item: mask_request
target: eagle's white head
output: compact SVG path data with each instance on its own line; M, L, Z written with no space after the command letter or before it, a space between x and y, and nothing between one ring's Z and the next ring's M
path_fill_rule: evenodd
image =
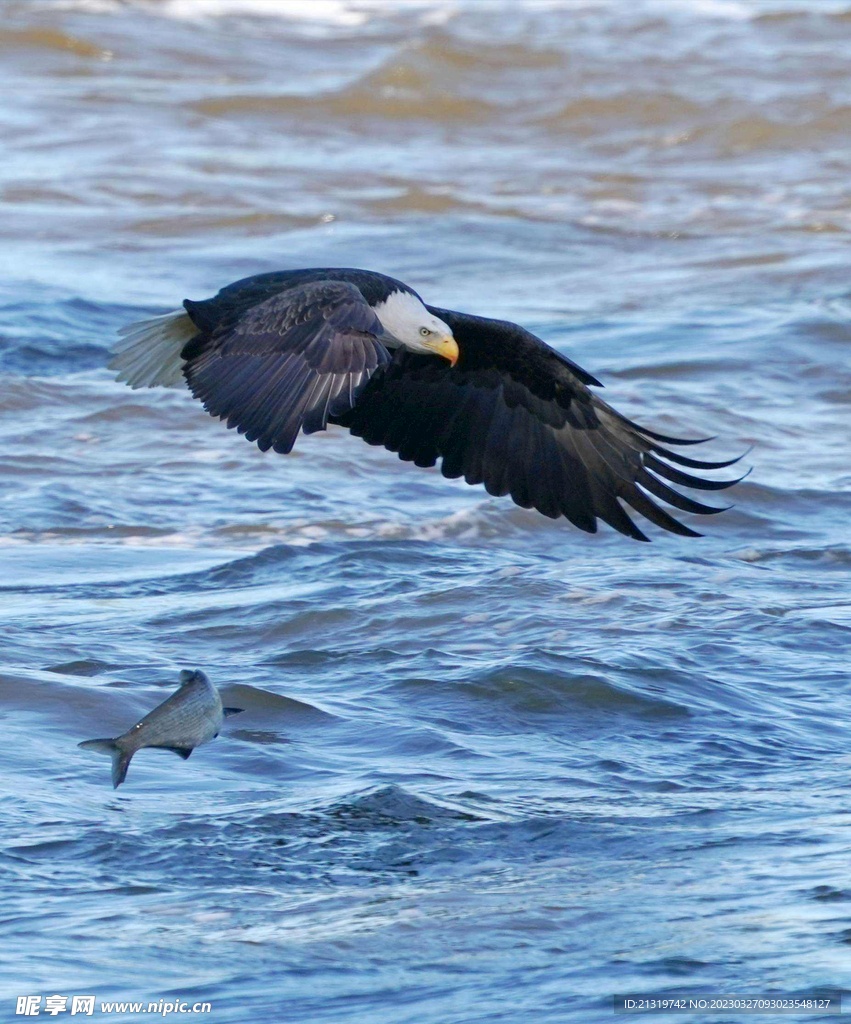
M412 293L396 290L384 300L373 307L383 327L396 342L411 351L428 354L436 354L448 360L454 366L459 356L458 345L449 326L428 311L420 299Z

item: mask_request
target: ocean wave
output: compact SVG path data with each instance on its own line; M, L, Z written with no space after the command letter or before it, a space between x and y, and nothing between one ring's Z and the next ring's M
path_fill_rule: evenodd
M605 676L579 668L576 663L579 659L536 654L537 661L564 662L561 670L553 666L546 669L520 664L503 666L466 680L454 680L451 686L454 701L463 702L484 702L499 709L498 716L510 728L537 716L554 716L572 717L579 713L599 713L658 719L673 719L689 716L689 709L672 698L622 685ZM440 685L430 680L409 680L405 686L424 688L433 693ZM488 720L491 725L497 720L488 714ZM569 671L565 668L569 664L575 666Z
M31 49L63 52L86 58L109 59L113 52L77 35L72 35L50 27L20 29L10 28L0 29L0 48Z
M33 6L48 4L53 7L96 13L115 13L124 6L130 5L180 20L216 19L242 15L312 22L324 22L346 28L363 26L371 17L396 13L399 7L399 0L34 0ZM662 17L681 14L713 20L744 21L767 16L782 17L807 15L809 9L799 0L763 0L758 10L743 0L638 0L630 6L632 13ZM481 0L405 0L405 5L432 22L477 8ZM497 0L490 5L494 14L514 8L552 12L566 6L564 0ZM572 11L578 7L581 12L608 11L619 13L623 6L620 0L580 0L569 5ZM846 7L842 0L824 0L822 5L829 14L841 14Z
M395 66L343 89L306 96L295 94L236 94L232 91L220 97L201 99L188 104L189 109L210 117L221 117L233 114L242 116L306 118L337 118L350 128L377 120L396 121L421 120L454 123L467 123L497 116L502 108L481 98L441 87L438 82L425 79L403 66Z

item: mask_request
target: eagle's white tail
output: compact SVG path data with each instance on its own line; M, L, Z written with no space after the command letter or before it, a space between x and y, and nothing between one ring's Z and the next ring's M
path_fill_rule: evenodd
M183 364L180 354L187 342L199 332L185 310L181 309L161 316L127 325L120 330L121 340L113 347L113 357L108 365L116 372L116 380L125 382L134 389L145 387L178 387L184 384L182 372Z

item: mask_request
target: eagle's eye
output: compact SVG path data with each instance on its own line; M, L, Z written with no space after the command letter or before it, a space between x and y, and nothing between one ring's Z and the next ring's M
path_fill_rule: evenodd
M428 337L432 332L431 330L424 326L420 328L419 332L422 337Z

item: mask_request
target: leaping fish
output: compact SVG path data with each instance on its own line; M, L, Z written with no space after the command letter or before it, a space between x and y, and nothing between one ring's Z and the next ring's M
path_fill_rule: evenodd
M218 736L223 720L244 710L240 708L223 707L219 693L204 673L199 670L182 670L180 674L180 686L176 691L123 734L115 738L94 739L78 743L79 747L107 754L112 758L112 787L117 788L125 779L130 760L137 751L146 747L168 749L187 760L194 748Z

